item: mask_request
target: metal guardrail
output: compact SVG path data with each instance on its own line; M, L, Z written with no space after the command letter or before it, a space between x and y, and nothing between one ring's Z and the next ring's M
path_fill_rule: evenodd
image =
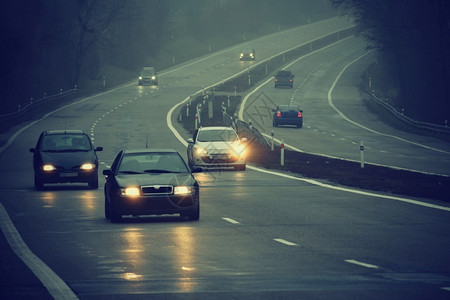
M446 134L450 134L450 127L444 125L440 125L424 122L420 122L412 119L397 110L386 102L385 100L378 97L373 93L370 93L370 98L389 112L398 119L402 121L415 128L425 130L432 131L436 133Z
M25 119L30 115L35 112L39 109L50 104L56 103L78 95L79 91L75 88L74 88L57 94L43 97L37 100L31 100L30 103L23 107L19 105L17 111L11 113L0 115L0 130L4 130L12 125L21 121Z

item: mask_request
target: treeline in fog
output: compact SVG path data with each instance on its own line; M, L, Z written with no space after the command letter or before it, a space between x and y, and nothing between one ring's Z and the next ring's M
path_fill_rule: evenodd
M414 119L444 125L445 120L449 120L450 102L450 1L446 0L379 0L375 1L345 0L329 0L332 4L346 14L352 15L360 26L361 31L374 48L378 49L380 54L378 63L368 70L369 75L375 76L374 88L400 110L404 108L404 113Z
M327 0L144 0L3 0L1 6L0 19L2 64L0 97L1 101L0 115L17 110L18 105L28 105L30 98L39 99L45 94L52 95L61 90L68 90L76 86L83 91L106 76L108 80L121 74L137 74L137 70L144 65L151 65L162 68L174 63L215 50L265 34L325 18L336 14Z

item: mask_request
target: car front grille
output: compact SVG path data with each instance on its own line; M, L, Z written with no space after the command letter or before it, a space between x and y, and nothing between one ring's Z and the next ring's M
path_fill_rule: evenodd
M143 196L144 195L155 195L168 194L172 194L173 192L173 186L169 185L153 185L151 186L142 186L141 188Z

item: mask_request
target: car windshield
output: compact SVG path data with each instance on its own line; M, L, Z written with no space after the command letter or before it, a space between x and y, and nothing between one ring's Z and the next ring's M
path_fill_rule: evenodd
M91 144L87 135L83 134L53 134L51 135L47 135L43 138L41 147L41 151L46 152L63 152L86 151L90 151L92 148Z
M150 70L144 70L140 73L144 76L149 76L154 75L155 72Z
M277 74L277 76L282 77L290 77L291 75L289 71L279 71Z
M224 141L235 141L239 139L236 133L232 130L226 130L219 129L215 130L207 130L199 131L197 138L198 142L205 142Z
M282 111L297 111L300 109L296 106L295 106L281 105L283 106L279 106L279 110Z
M181 157L180 157L178 153L168 152L153 152L149 153L141 153L127 154L123 157L121 162L118 168L118 172L124 174L132 174L155 173L185 173L189 172Z

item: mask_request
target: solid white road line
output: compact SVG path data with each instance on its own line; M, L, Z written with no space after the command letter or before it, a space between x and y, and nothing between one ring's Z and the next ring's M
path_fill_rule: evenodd
M76 295L62 279L55 273L43 262L36 256L31 251L27 246L14 226L3 205L0 202L0 227L4 234L12 249L16 254L33 272L42 283L53 297L55 299L61 299L66 300L79 299Z
M348 260L345 260L345 262L352 264L358 265L363 267L375 269L379 269L379 267L375 265L365 263L354 260L350 260L352 259Z

